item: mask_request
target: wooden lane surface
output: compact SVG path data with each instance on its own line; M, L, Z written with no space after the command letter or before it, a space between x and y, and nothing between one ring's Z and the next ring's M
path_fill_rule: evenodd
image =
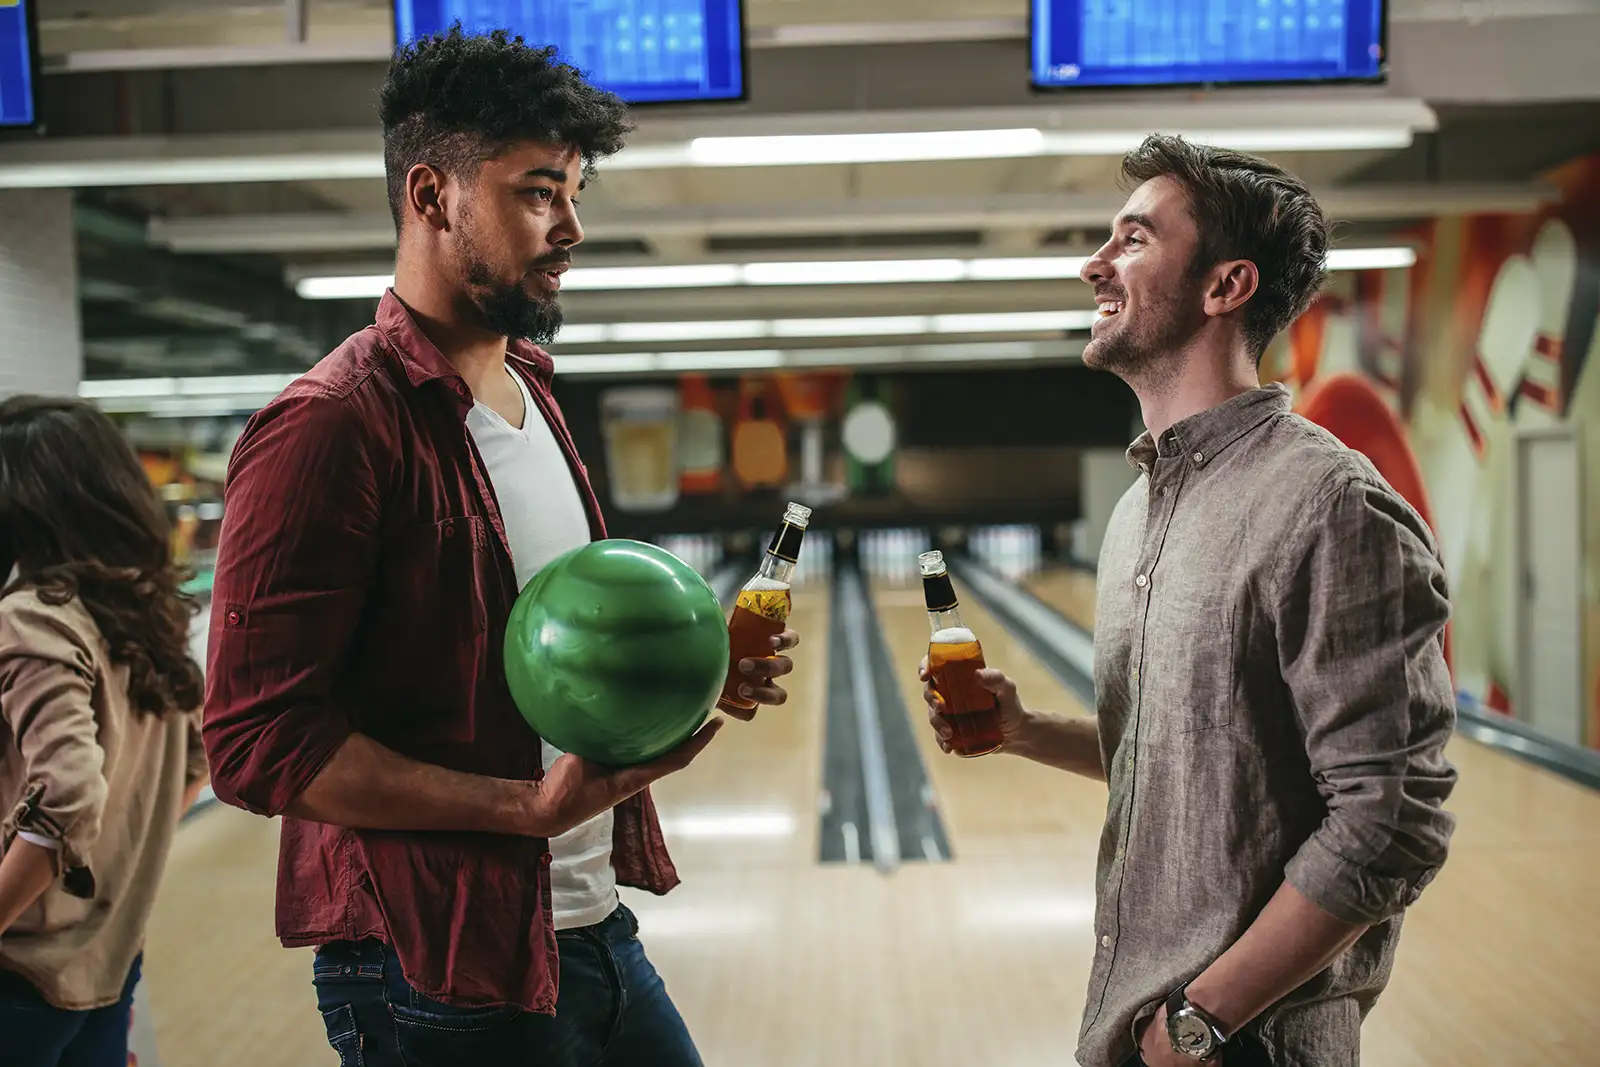
M961 761L938 752L921 721L914 722L956 857L948 864L909 863L888 879L865 867L820 866L815 862L828 622L826 598L810 592L796 603L795 625L805 636L788 705L728 727L694 767L659 786L657 795L684 885L663 899L625 893L641 917L642 937L712 1067L817 1067L860 1063L901 1067L1042 1067L1071 1063L1092 952L1094 849L1104 808L1104 787L1003 756ZM1463 779L1449 806L1461 819L1450 862L1408 915L1393 982L1364 1028L1367 1067L1595 1062L1588 1037L1589 991L1600 982L1600 930L1589 902L1600 868L1600 796L1462 739L1450 748ZM276 824L229 809L216 809L180 832L150 933L145 970L164 1067L246 1063L253 1067L333 1067L309 982L310 953L280 949L272 935ZM915 589L880 590L879 612L910 715L922 715L914 668L925 649L928 628ZM962 609L993 663L1015 676L1029 701L1075 711L1070 697L968 597Z
M1075 567L1053 566L1041 570L1023 580L1020 584L1037 597L1053 606L1070 620L1091 633L1094 627L1096 604L1096 578L1091 572Z

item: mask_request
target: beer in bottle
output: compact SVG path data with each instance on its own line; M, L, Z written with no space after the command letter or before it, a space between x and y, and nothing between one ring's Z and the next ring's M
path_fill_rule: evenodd
M953 732L949 740L954 753L967 758L995 752L1002 744L997 697L978 682L975 673L985 667L981 646L973 632L962 623L954 588L941 551L931 551L919 555L919 566L923 579L926 605L932 629L928 658L933 687L944 703L943 715Z
M752 711L757 703L740 695L738 689L750 680L738 670L742 659L769 658L776 655L770 640L783 631L791 608L790 582L812 509L789 502L781 527L774 537L758 571L741 589L729 623L730 643L730 663L724 689L717 706L724 711Z

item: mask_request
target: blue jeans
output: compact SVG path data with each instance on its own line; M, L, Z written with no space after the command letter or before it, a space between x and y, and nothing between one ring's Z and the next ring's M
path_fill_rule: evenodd
M126 1067L133 995L140 976L141 959L136 958L124 983L121 997L115 1004L97 1009L78 1011L60 1009L47 1002L32 985L14 973L0 972L0 1062L7 1067Z
M317 950L313 979L330 1043L339 1054L341 1067L604 1067L704 1067L682 1019L637 938L638 925L631 911L620 905L607 919L591 927L558 932L560 975L557 1015L548 1016L510 1008L459 1008L429 999L407 985L394 952L379 941L339 942Z

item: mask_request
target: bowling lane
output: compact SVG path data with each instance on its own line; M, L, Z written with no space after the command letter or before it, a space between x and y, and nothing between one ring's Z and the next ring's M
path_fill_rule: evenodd
M1092 633L1094 627L1096 600L1096 580L1092 571L1059 563L1048 563L1039 570L1024 577L1019 584L1035 596L1054 607L1072 622Z
M817 592L797 590L793 624L804 640L786 707L763 710L752 724L731 723L695 768L663 785L657 793L684 885L660 901L628 893L641 918L641 935L711 1067L816 1067L851 1062L910 1067L965 1067L976 1062L1028 1067L1070 1062L1092 949L1092 867L1060 846L1037 847L1028 821L1000 847L959 851L956 863L908 863L886 878L867 865L817 864L818 799L826 699L828 607ZM979 817L985 802L1000 814L1034 802L1026 791L1006 795L995 780L994 793L969 805ZM992 830L975 817L970 836L975 843ZM905 608L892 611L906 633ZM919 650L907 665L913 679Z
M920 587L879 581L873 586L877 613L889 651L899 670L898 677L957 861L964 857L997 857L1043 850L1093 856L1106 801L1104 785L1002 754L964 760L941 752L927 724L916 667L928 649L929 625ZM1016 683L1026 705L1076 716L1089 713L958 581L962 618L981 641L987 663L1006 672Z
M1593 887L1600 879L1600 794L1465 737L1456 737L1446 751L1461 775L1448 807L1459 819L1449 860L1439 876L1408 914L1391 984L1364 1027L1363 1062L1383 1067L1423 1067L1439 1063L1582 1062L1590 1053L1588 990L1600 981L1600 924L1593 911ZM1032 593L1081 624L1081 605L1094 606L1092 574L1045 570L1025 582Z
M216 1064L247 1063L252 1067L336 1067L339 1058L328 1046L311 985L311 949L282 949L274 935L273 911L279 820L267 820L220 804L188 821L177 834L148 931L142 972L157 1044L154 1061L141 1056L141 1067L211 1067Z

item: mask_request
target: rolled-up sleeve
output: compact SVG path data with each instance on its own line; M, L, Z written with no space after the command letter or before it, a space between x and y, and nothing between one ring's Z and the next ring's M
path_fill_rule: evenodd
M1322 487L1300 532L1287 546L1277 584L1275 619L1283 676L1289 687L1312 771L1328 811L1323 823L1288 862L1285 878L1316 905L1342 921L1367 925L1385 920L1414 902L1445 861L1455 818L1443 808L1457 777L1443 751L1456 723L1453 689L1442 649L1450 609L1443 571L1422 521L1385 486L1347 475Z
M0 709L23 761L25 790L10 811L2 812L4 840L23 834L52 846L57 876L72 875L69 891L77 884L88 888L77 895L92 895L93 872L89 867L89 853L99 838L108 792L104 771L105 753L99 741L92 700L96 674L89 635L76 630L67 612L47 610L28 596L9 596L0 607Z
M291 392L254 416L236 445L229 469L213 594L203 735L215 794L223 801L260 814L278 815L311 783L351 732L350 721L330 695L359 619L375 565L380 504L366 433L360 420L338 396Z

